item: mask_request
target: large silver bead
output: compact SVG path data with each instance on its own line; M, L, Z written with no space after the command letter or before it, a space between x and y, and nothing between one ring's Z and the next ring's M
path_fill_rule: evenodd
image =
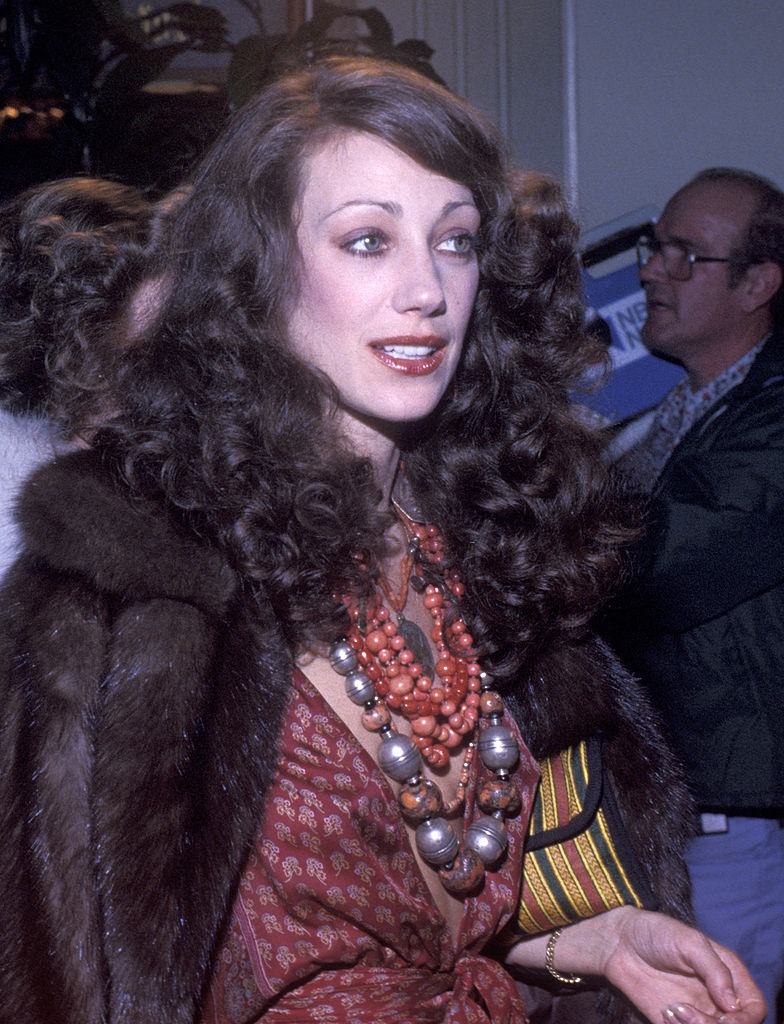
M358 705L363 705L372 700L375 695L375 689L373 683L367 675L361 670L357 669L349 672L345 679L345 690L346 694L351 701Z
M420 824L416 830L415 837L417 848L422 857L430 863L437 865L444 865L453 861L459 852L459 843L450 824L444 818L434 817Z
M335 671L341 675L345 675L357 668L358 663L355 652L349 643L345 639L334 643L331 647L329 653L330 664Z
M491 725L481 731L477 746L477 749L483 764L490 769L510 769L515 765L519 757L519 750L517 742L508 727L497 725Z
M506 830L502 822L489 815L484 815L477 818L466 830L464 843L477 854L485 865L490 865L496 862L506 850L508 843Z
M420 752L410 738L398 733L394 733L380 743L378 757L379 765L384 772L396 781L403 782L415 776L421 771L422 763Z

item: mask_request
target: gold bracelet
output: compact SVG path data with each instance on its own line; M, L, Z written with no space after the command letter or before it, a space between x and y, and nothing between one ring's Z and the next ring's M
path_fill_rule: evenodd
M574 985L583 983L583 978L574 974L564 975L557 970L554 965L554 956L556 943L562 932L562 928L557 928L550 936L547 943L545 957L545 967L548 974L560 983L568 985Z

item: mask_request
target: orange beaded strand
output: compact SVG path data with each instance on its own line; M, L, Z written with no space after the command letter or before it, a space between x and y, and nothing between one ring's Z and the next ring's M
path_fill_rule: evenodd
M432 618L431 639L437 653L433 677L428 675L406 643L389 611L379 598L366 612L366 630L360 630L360 611L356 601L347 596L343 599L349 611L351 624L347 637L361 667L373 681L377 695L389 709L400 712L411 724L412 738L425 760L434 768L443 768L448 764L451 750L457 749L476 726L479 716L480 667L474 656L473 639L462 618L458 618L445 629L445 588L456 597L461 596L464 588L456 571L443 571L444 585L424 584L423 603ZM446 558L443 539L437 527L409 521L404 523L426 561L441 568ZM408 553L401 571L402 580L408 588L414 561L413 551ZM399 613L405 604L405 595L395 596L393 609ZM391 588L383 581L385 594L389 600Z

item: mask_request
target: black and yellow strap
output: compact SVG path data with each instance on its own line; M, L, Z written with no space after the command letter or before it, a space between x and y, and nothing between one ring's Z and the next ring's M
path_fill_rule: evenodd
M541 778L531 819L524 861L524 877L516 931L535 935L623 905L654 909L657 902L631 848L609 783L603 778L601 740L595 736L540 763Z

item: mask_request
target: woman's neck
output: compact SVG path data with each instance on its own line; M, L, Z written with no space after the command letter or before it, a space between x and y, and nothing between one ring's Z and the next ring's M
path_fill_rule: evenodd
M383 460L374 460L375 474L382 493L380 506L383 510L391 507L391 494L399 462L400 452L396 446Z
M370 421L354 416L346 415L342 425L344 434L348 439L355 453L370 460L374 468L376 481L381 489L380 509L389 509L392 489L397 471L400 455L400 451L394 429L385 429Z

